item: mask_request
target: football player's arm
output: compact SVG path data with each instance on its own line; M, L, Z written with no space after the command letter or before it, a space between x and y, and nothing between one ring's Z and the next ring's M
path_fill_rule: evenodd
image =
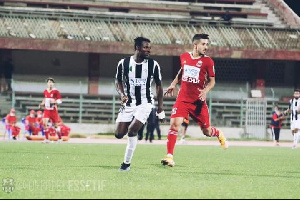
M172 97L174 94L175 93L173 93L176 86L176 85L180 83L182 76L182 69L180 69L177 74L176 76L169 87L167 89L165 93L165 95L167 94L171 94Z
M43 107L45 104L45 98L41 101L43 102L39 104L39 108L40 110L42 106Z
M206 100L206 96L211 89L215 86L215 69L214 62L211 58L210 60L209 58L207 68L208 79L209 79L207 84L205 88L201 90L199 89L198 88L199 92L200 90L199 99L202 101Z
M290 101L290 104L287 110L284 111L284 115L286 115L291 112L291 106L292 106Z
M157 110L156 115L161 122L164 122L165 120L165 113L163 109L163 93L162 78L160 68L161 67L157 64L155 67L154 72L154 78L156 85L156 92L158 104L158 106Z
M62 103L62 99L61 95L59 91L57 91L57 96L55 102L55 106L57 106L57 105Z
M207 100L206 99L206 97L208 93L215 85L215 77L209 77L209 81L207 85L203 90L199 90L200 92L200 93L199 97L201 101Z
M123 104L127 102L128 98L125 94L123 83L123 78L122 73L123 69L122 62L121 60L118 64L116 76L116 83L115 81L116 91L120 94L121 100L121 104Z

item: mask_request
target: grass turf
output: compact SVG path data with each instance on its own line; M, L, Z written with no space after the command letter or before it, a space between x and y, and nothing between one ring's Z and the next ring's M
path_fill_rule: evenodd
M66 198L70 199L81 198L166 198L170 199L181 198L207 198L212 199L238 198L259 199L263 198L282 199L294 199L300 196L297 188L300 182L300 168L299 149L267 147L231 147L225 151L216 146L177 146L175 153L176 166L172 168L161 166L160 161L163 157L165 152L165 145L138 145L132 164L130 172L122 172L118 171L124 155L125 145L97 144L54 144L26 143L8 143L0 142L0 181L6 181L11 177L14 184L3 182L0 189L0 198L16 199L41 198ZM14 191L6 194L3 190L2 186L15 186Z

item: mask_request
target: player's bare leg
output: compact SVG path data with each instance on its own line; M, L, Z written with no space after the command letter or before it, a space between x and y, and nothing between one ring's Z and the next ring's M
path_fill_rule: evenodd
M62 143L62 139L61 132L60 128L56 122L54 126L55 126L56 133L58 137L58 143Z
M48 124L49 118L43 118L43 122L45 129L45 140L41 143L49 143L50 141L49 142L49 137Z
M132 122L120 122L117 124L117 128L115 132L115 137L118 139L122 139L128 132L128 128L131 123Z
M174 149L176 144L178 133L179 130L182 123L184 119L183 117L179 117L175 118L171 118L171 123L168 135L167 148L167 154L165 158L161 160L161 164L163 165L172 167L175 166L175 161L174 163L173 157Z

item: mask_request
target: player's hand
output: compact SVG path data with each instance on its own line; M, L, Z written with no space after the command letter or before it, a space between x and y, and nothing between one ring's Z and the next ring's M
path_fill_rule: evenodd
M42 102L40 105L39 103L39 107L38 105L39 109L41 109L42 105L43 107L44 105Z
M174 90L176 86L170 85L165 91L164 96L169 96L173 97L174 95Z
M199 96L198 96L201 101L205 101L206 99L207 91L204 89L202 90L198 88L199 93L200 92Z
M158 109L157 113L156 111L156 115L162 124L163 123L165 122L165 114L164 110Z
M129 98L125 95L122 95L121 98L121 105L123 105L127 103L128 99Z

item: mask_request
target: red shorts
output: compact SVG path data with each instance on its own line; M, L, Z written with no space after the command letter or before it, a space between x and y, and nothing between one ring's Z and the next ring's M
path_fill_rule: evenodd
M58 123L58 113L56 109L54 110L44 110L43 118L48 118L53 121L51 122L53 123Z
M173 107L171 115L171 118L183 117L188 119L189 115L196 123L198 123L201 128L208 128L210 127L209 112L209 110L206 101L202 102L201 101L194 103L190 103L186 102L176 101L175 105Z

